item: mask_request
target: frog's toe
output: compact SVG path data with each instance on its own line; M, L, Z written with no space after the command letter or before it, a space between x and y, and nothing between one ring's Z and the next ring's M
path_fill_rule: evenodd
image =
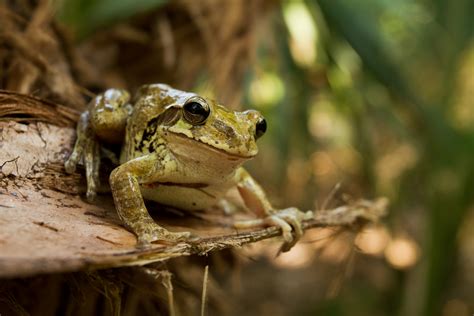
M76 170L76 166L77 162L73 161L70 157L65 163L65 169L66 173L71 174L75 172Z
M293 207L281 210L272 211L266 218L240 221L234 222L234 227L239 228L250 228L265 225L274 225L280 227L282 231L282 235L285 242L285 251L289 250L302 236L304 232L302 226L302 222L313 217L313 213L311 211L303 212Z
M293 229L297 239L299 239L303 234L302 221L306 219L306 214L302 212L295 208L290 208L282 211L281 218L291 225ZM275 215L278 216L280 215Z
M277 215L273 215L268 217L268 219L269 223L280 227L282 231L282 235L285 241L285 243L289 243L293 242L294 236L293 238L292 232L292 228L290 224L285 220Z
M281 251L285 252L291 249L302 236L304 232L302 226L302 221L309 219L313 216L313 213L309 211L307 212L302 212L296 208L289 208L275 212L269 217L269 221L278 226L282 229L282 234L285 241L284 245L282 246Z
M87 186L86 197L89 202L93 202L97 194L98 180L98 174L96 174L95 170L86 170L87 176ZM86 166L86 168L91 168L88 166Z
M87 190L86 195L87 201L92 202L94 201L97 195L95 188L96 187L92 188L89 187Z
M138 239L137 246L141 248L150 246L151 243L155 241L163 241L173 243L189 240L193 235L189 232L171 232L162 227L155 223L149 223L144 225L141 230L137 233Z
M302 223L301 221L294 217L290 217L285 220L289 223L293 229L294 236L297 240L301 238L302 237L304 232L303 233Z
M82 155L82 153L79 149L75 148L74 149L70 156L65 162L64 167L65 167L65 171L70 174L74 173L76 171L76 167Z
M171 232L167 231L167 233L163 235L160 236L162 237L158 240L162 240L172 242L176 242L185 241L189 240L192 236L193 235L189 232Z
M137 248L146 248L151 247L151 244L156 241L163 241L171 243L176 243L185 241L189 241L192 237L191 233L187 232L173 233L175 232L167 232L166 234L160 233L154 234L150 234L139 236L137 242Z

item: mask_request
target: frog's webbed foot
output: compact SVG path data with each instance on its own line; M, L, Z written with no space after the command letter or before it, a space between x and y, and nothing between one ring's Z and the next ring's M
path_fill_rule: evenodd
M77 139L70 157L65 161L65 169L67 173L74 173L78 164L82 159L85 165L87 185L87 198L90 202L95 198L97 189L99 185L100 149L100 145L89 125L89 112L84 112L79 120L77 128Z
M282 231L282 236L285 241L280 251L285 252L290 250L302 236L304 232L302 228L302 221L313 218L313 212L311 211L303 212L294 207L283 209L270 211L268 216L262 219L238 221L233 224L237 228L245 228L256 227L266 225L274 225L280 227Z
M171 232L157 224L153 221L146 221L140 223L134 227L134 231L136 234L138 239L137 243L137 247L141 248L145 248L149 247L152 242L157 241L163 241L173 243L189 240L192 237L190 232Z

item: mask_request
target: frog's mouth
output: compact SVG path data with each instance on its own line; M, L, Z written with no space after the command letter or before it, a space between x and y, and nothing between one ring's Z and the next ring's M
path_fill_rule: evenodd
M186 135L182 133L177 133L168 131L168 135L170 147L170 149L174 152L178 150L181 152L185 151L186 155L194 155L193 148L197 143L202 148L219 156L224 156L227 160L234 161L243 161L251 159L257 154L257 150L251 151L246 155L235 153L229 152L225 150L204 142L202 140Z

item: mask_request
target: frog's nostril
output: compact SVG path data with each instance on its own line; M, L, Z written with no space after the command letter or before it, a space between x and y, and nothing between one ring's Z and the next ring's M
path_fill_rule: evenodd
M259 138L266 132L267 126L266 120L263 118L262 118L256 123L255 138L257 139Z

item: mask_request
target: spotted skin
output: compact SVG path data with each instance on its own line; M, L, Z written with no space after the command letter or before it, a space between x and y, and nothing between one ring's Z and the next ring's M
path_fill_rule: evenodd
M229 189L237 188L248 208L260 216L261 220L236 223L237 228L268 224L281 226L287 246L293 244L302 234L301 221L310 216L296 209L274 210L261 187L241 166L246 161L254 157L258 152L256 140L264 131L258 129L263 118L259 112L251 110L242 112L232 111L212 100L203 98L193 93L177 90L163 84L154 84L141 87L134 98L125 90L111 89L99 95L91 102L78 123L76 144L70 157L65 163L66 171L73 172L81 159L85 162L87 183L87 196L91 201L95 195L99 180L100 154L103 143L121 144L119 164L110 175L110 185L119 217L137 236L139 246L146 247L153 241L178 242L190 238L189 232L170 232L153 221L144 205L144 199L154 200L163 204L187 210L202 210L221 203Z

